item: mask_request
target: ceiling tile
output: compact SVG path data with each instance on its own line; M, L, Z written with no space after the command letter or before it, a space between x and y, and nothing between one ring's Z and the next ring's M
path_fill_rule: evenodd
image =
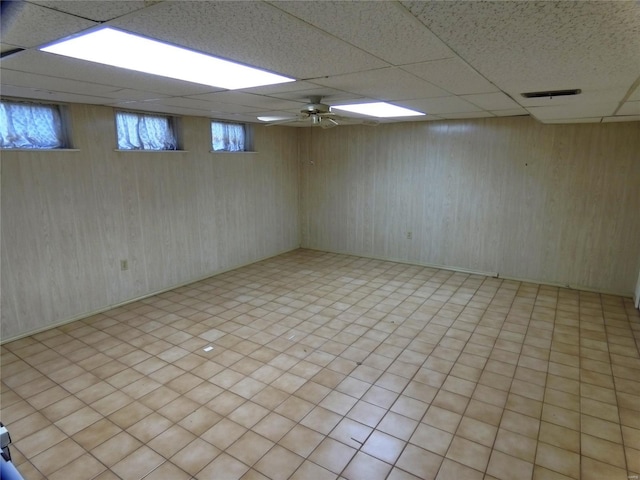
M132 110L147 112L159 113L173 115L182 115L203 117L215 117L211 112L180 106L169 106L164 104L149 102L142 102L129 101L125 102L116 102L105 104L115 109Z
M564 124L587 123L599 123L602 121L602 117L586 117L584 118L573 118L551 119L547 119L542 123L549 124Z
M497 92L498 88L468 65L460 58L456 57L404 66L403 69L455 95Z
M27 2L10 1L2 3L2 12L0 36L2 42L26 48L38 46L95 26L96 22L70 15Z
M637 1L606 2L600 1L569 2L563 1L487 2L451 1L447 2L430 2L421 9L413 1L405 4L426 26L480 73L514 98L522 92L577 88L602 92L615 91L607 100L614 109L621 100L619 89L627 90L639 76L638 53L640 49L640 18ZM600 100L583 97L578 102L598 105ZM565 118L576 118L567 110ZM595 107L599 111L608 110Z
M640 115L632 115L628 116L621 116L605 117L602 119L603 123L618 122L640 121Z
M491 114L492 113L497 116L513 116L528 115L528 113L525 109L520 107L520 108L501 110L491 110Z
M412 108L425 113L442 116L442 114L461 113L481 112L481 109L470 103L456 96L450 96L446 97L425 99L420 99L398 102L400 104L409 108Z
M54 77L23 72L19 72L7 69L2 69L2 79L3 89L9 85L60 92L91 95L96 94L101 95L108 92L119 90L117 87L110 86Z
M9 85L5 86L3 84L2 91L3 96L28 99L42 100L59 103L79 103L104 105L110 100L101 96L97 96L77 94L62 92L55 92L48 90Z
M567 88L582 88L614 82L629 85L638 77L638 62L640 17L636 2L430 2L427 9L418 14L418 18L478 71L505 90L524 88L528 91Z
M164 2L143 11L134 13L113 21L112 25L152 37L296 78L304 79L371 69L386 66L385 62L322 31L266 3L251 1L230 1L226 2Z
M111 99L115 99L119 101L149 101L149 100L162 98L168 96L162 94L154 93L153 98L150 97L149 92L131 89L119 89L109 92L104 92L99 95Z
M250 107L229 103L214 101L207 101L181 97L170 97L144 102L145 104L164 105L174 107L184 107L205 112L243 113L252 112L256 109Z
M356 103L363 98L362 96L357 94L314 84L310 82L307 84L314 86L312 88L299 91L274 94L271 96L297 101L303 104L310 101L310 97L317 96L321 97L321 101L330 105Z
M600 103L590 103L584 104L578 103L569 105L563 104L554 106L536 107L528 107L527 110L540 121L545 121L555 119L572 119L611 116L615 108L607 101Z
M213 93L189 96L189 98L201 100L236 104L251 107L254 111L260 109L265 109L284 110L290 108L299 108L301 103L273 97L242 92L229 91Z
M380 58L393 65L401 65L451 57L455 56L452 51L403 7L395 2L370 2L326 1L316 2L304 1L280 1L271 3L276 7L285 11L351 44ZM358 25L365 28L353 28Z
M290 82L249 88L238 90L237 91L262 95L280 96L280 98L285 98L281 95L292 94L297 95L299 91L317 88L317 86L312 83L303 81L296 81L294 82Z
M454 119L477 118L481 118L494 117L493 113L482 111L478 112L472 112L452 113L440 114L441 117L445 119Z
M467 95L463 95L462 98L485 110L503 110L519 108L519 105L507 95L501 92L495 92L495 93Z
M390 101L402 99L439 97L446 96L447 92L397 67L391 67L382 69L337 76L314 80L315 83L377 99Z
M616 111L616 115L640 115L640 101L629 101L631 102L626 102Z
M70 14L80 17L98 22L102 22L114 19L140 9L145 8L147 2L143 0L128 0L124 1L118 0L97 0L85 1L67 0L63 1L57 0L28 0L32 3Z
M628 98L627 100L630 101L640 101L640 78L637 80L639 80L638 84L635 89Z

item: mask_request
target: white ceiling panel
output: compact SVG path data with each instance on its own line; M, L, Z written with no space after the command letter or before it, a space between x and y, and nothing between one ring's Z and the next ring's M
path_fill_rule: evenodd
M390 101L404 99L435 97L448 95L447 92L405 71L395 67L381 69L344 75L338 75L321 79L315 79L314 83L345 91L353 92L373 98Z
M169 96L155 93L152 99L148 92L138 90L128 89L119 89L109 92L104 92L99 95L113 100L122 101L146 101L168 97Z
M494 117L494 115L489 112L482 111L478 112L473 112L453 113L443 114L439 115L444 119L454 119L477 118L483 118Z
M73 103L95 104L102 105L106 104L110 100L101 96L96 96L76 94L64 92L56 92L43 89L39 89L17 86L7 85L3 85L2 90L2 96L26 99L44 100L50 102Z
M220 2L164 2L142 12L136 12L112 23L116 26L170 42L300 79L379 68L387 65L383 61L271 6L265 3L252 1L226 1Z
M108 92L113 92L120 89L112 86L83 82L76 80L65 79L29 73L3 69L2 73L3 91L5 85L9 85L48 90L55 92L61 92L92 95L102 95Z
M514 108L516 109L498 110L491 110L491 114L492 113L496 116L513 116L528 115L528 112L523 108Z
M472 94L498 92L498 88L468 65L461 58L450 58L446 59L403 66L403 69L455 95Z
M168 97L146 102L144 103L152 103L158 105L163 105L171 107L184 107L196 110L207 111L215 111L231 113L244 113L253 112L257 109L251 107L235 104L216 101L211 101L199 100L191 98L177 97Z
M638 83L638 84L635 89L627 99L629 101L640 101L640 82L636 82ZM640 77L639 80L640 81Z
M616 115L634 115L632 116L640 115L640 101L633 101L629 102L626 102L617 110Z
M166 105L151 102L118 102L106 104L116 109L141 111L142 112L160 113L174 115L180 115L204 117L208 117L215 118L214 114L208 111L180 106L172 106L169 110Z
M25 48L38 46L95 26L96 22L70 15L27 2L10 1L2 3L2 16L1 20L2 42L19 46Z
M360 95L353 93L327 87L323 86L314 85L313 88L292 92L277 94L273 94L274 97L287 99L297 101L302 104L310 102L310 97L315 96L321 97L323 102L331 105L357 103L359 99L365 98ZM313 85L310 81L309 85Z
M432 33L423 26L416 18L395 2L384 1L366 2L366 9L359 2L339 1L278 1L271 2L274 6L287 12L294 16L376 56L393 65L402 65L430 60L454 57L454 53ZM357 24L367 28L354 28Z
M602 120L603 123L620 122L640 121L640 115L633 115L629 116L624 116L604 117Z
M539 107L528 107L527 109L531 115L542 121L557 119L572 119L609 116L613 115L615 108L608 102L592 103L584 104L578 103L570 105L563 105Z
M416 99L397 102L400 105L420 111L429 114L438 115L456 113L468 113L481 112L481 109L470 103L456 96L447 96L449 97L444 97L424 99Z
M469 95L463 95L462 98L485 110L501 110L514 109L519 107L518 103L517 103L507 95L501 92L494 93Z
M548 119L543 123L552 124L564 124L587 123L602 123L602 117L586 117L584 118L572 118L552 119Z
M247 88L238 91L260 95L266 95L277 96L280 98L286 98L282 95L297 95L299 91L317 88L317 86L310 82L299 81L285 83Z
M537 90L593 87L601 83L631 84L639 74L638 54L640 47L638 4L632 1L604 2L548 2L540 1L518 2L453 2L432 2L417 16L420 20L481 73L505 90Z
M299 107L300 103L298 102L273 97L233 91L221 92L190 96L191 99L220 102L231 104L250 106L253 110L260 109L284 110Z
M124 1L116 0L94 0L88 1L66 0L62 1L58 0L29 0L30 2L62 12L68 13L73 15L98 22L102 22L114 19L145 7L149 2L142 0L128 0Z

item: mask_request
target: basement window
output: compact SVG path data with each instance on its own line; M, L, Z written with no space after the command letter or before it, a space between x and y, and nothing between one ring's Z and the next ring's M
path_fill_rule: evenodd
M0 105L0 148L7 149L39 149L44 150L69 148L69 143L60 105L1 100Z
M178 137L176 131L177 122L175 118L170 116L120 111L116 111L117 148L120 150L147 151L173 151L178 150Z
M247 126L245 124L219 121L215 120L211 122L212 152L243 152L251 150Z

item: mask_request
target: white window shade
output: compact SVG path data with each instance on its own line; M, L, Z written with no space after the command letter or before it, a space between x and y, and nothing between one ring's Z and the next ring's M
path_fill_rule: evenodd
M67 146L60 111L58 105L38 104L1 101L0 106L0 147L10 149L50 149L63 148Z
M125 150L154 150L161 151L178 149L177 137L173 125L173 120L171 117L128 112L116 112L116 120L118 149Z

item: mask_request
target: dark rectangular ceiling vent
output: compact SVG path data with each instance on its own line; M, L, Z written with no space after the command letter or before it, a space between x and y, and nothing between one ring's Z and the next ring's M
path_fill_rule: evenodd
M530 92L522 93L521 95L526 98L543 98L550 97L567 96L576 95L581 93L581 89L569 89L567 90L544 91L538 92Z

